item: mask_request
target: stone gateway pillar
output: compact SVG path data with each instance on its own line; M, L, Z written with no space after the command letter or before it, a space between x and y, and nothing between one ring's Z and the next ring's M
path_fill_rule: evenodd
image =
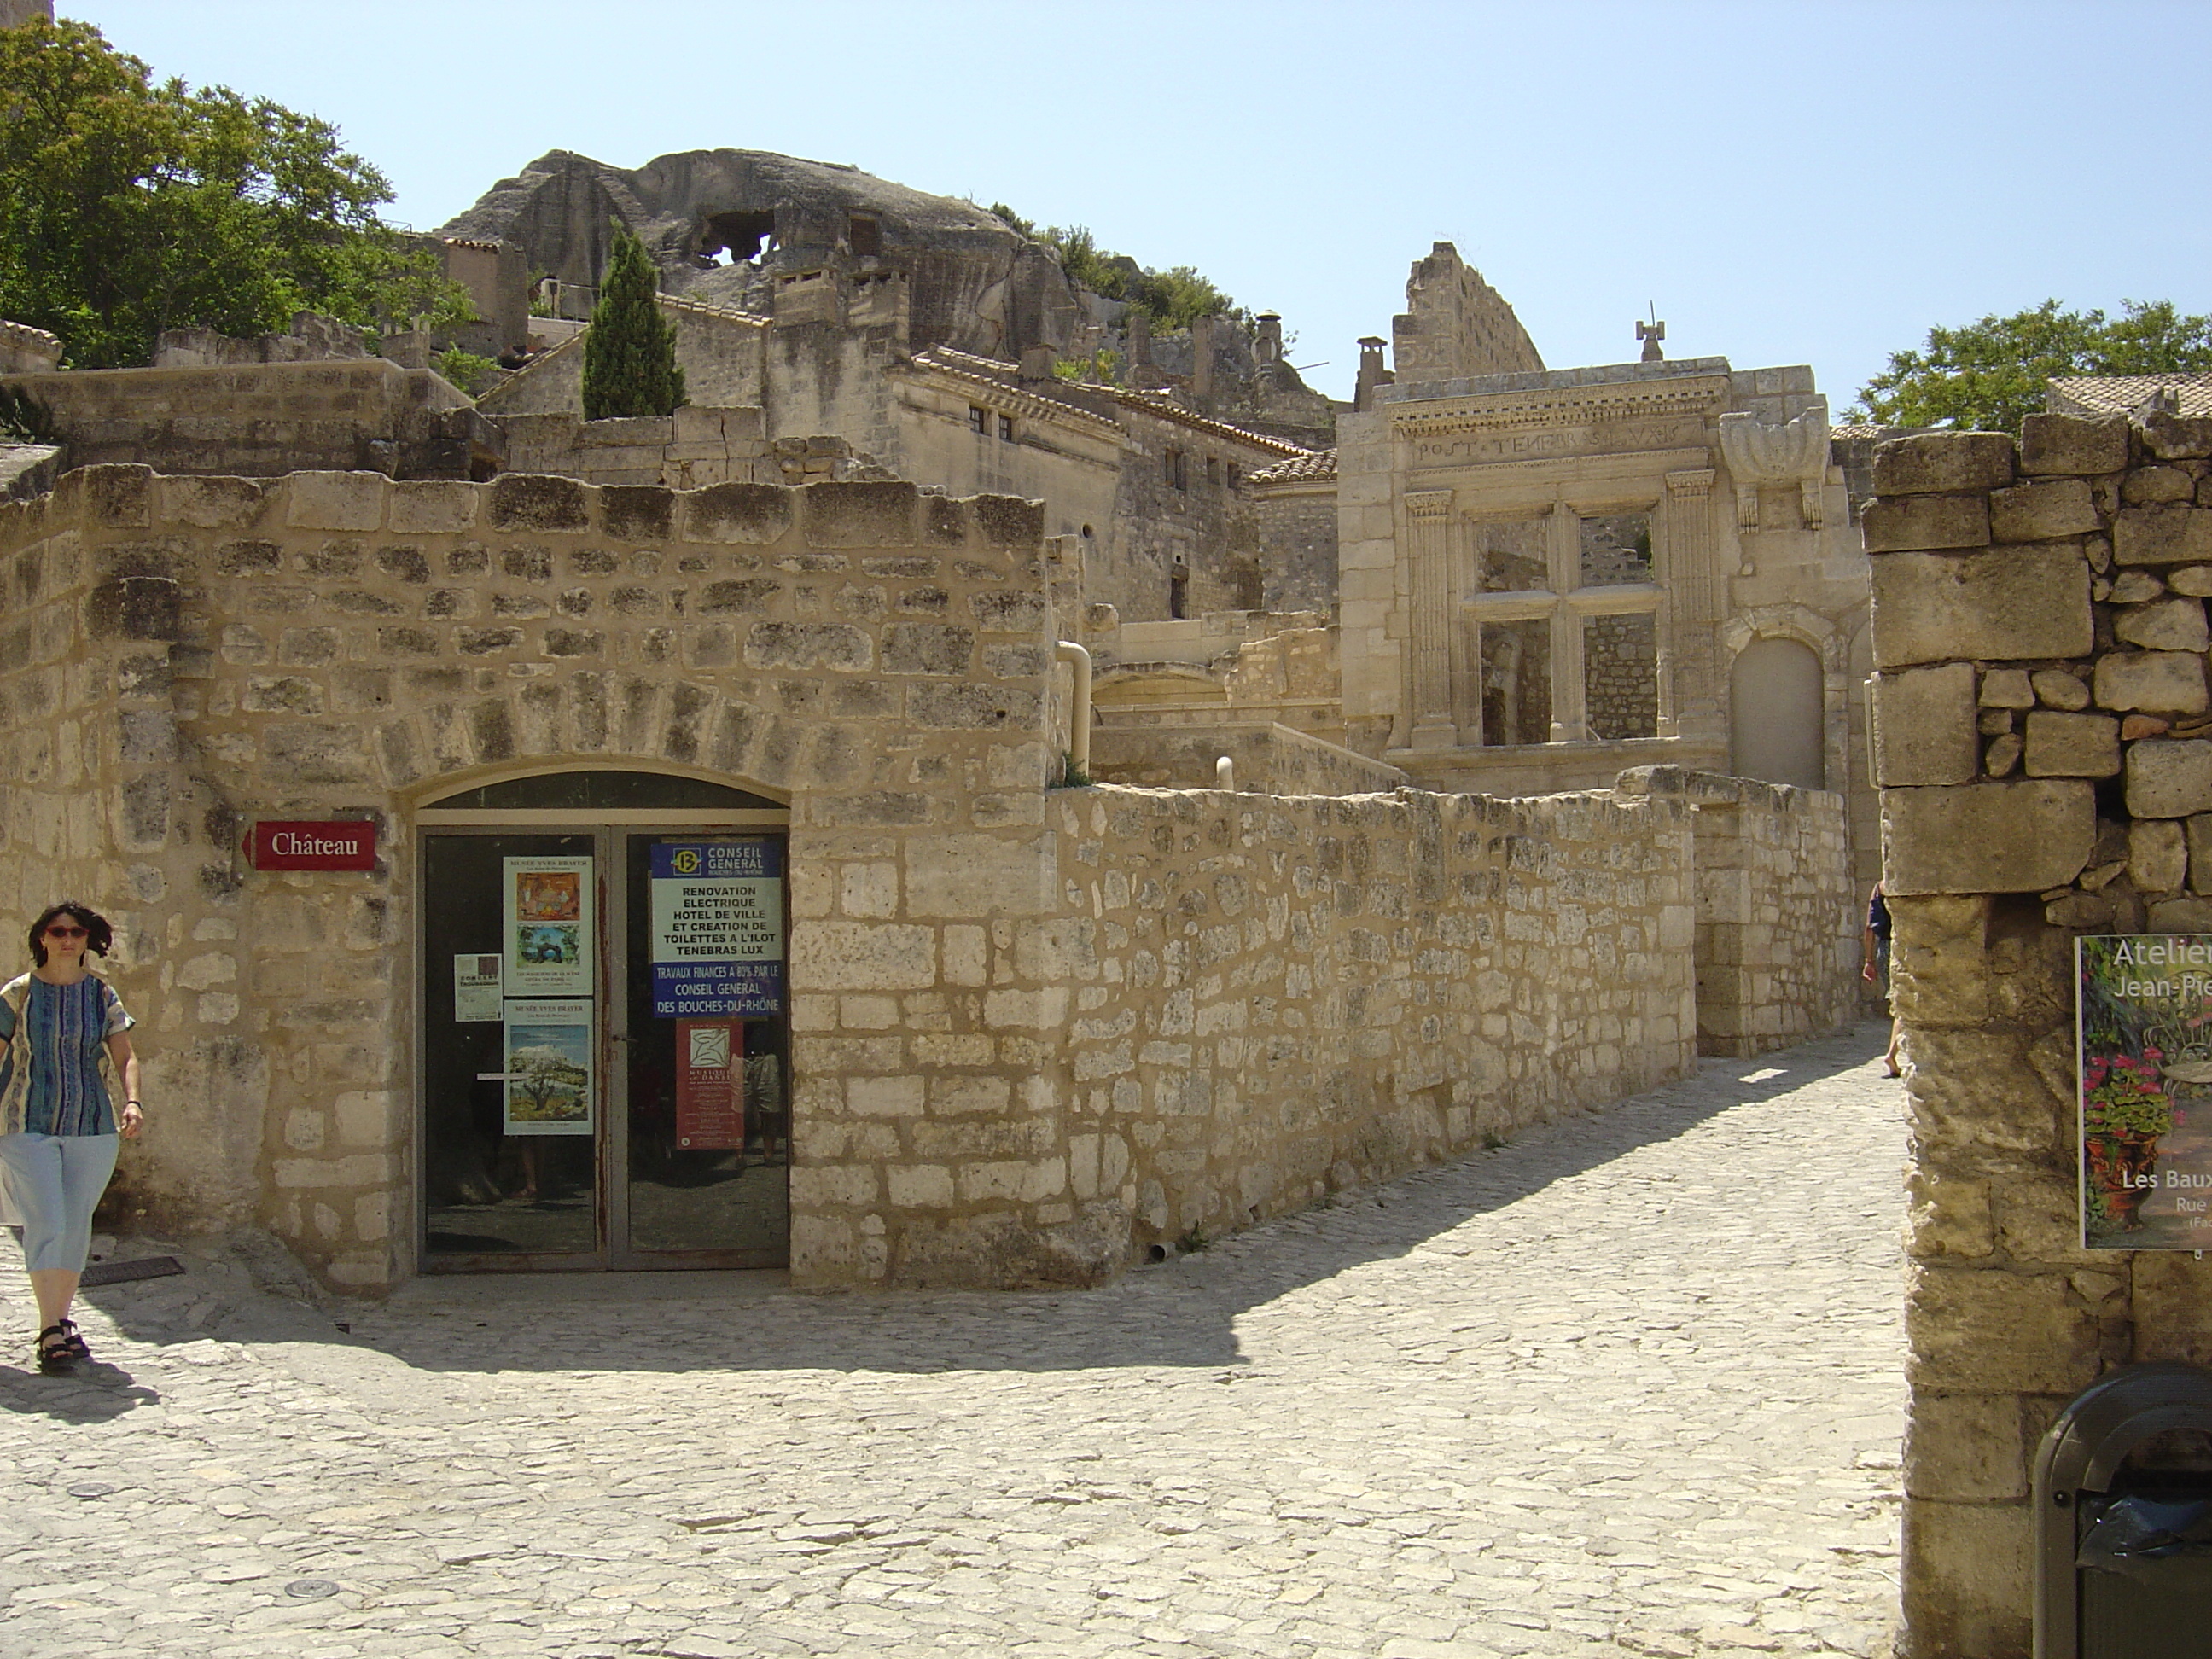
M2212 1360L2212 1265L2191 1250L2187 1195L2167 1188L2202 1161L2191 1142L2212 1119L2202 1032L2162 1007L2152 970L2091 989L2090 1073L2076 1074L2076 941L2089 961L2148 936L2154 953L2202 948L2170 935L2212 935L2212 715L2208 715L2205 599L2212 586L2211 422L2154 414L2141 420L2030 416L2021 438L1971 432L1896 439L1879 449L1863 526L1873 568L1875 744L1884 834L1884 878L1895 924L1893 994L1910 1063L1909 1423L1905 1465L1902 1651L1916 1659L2024 1659L2031 1646L2031 1469L2039 1437L2069 1398L2108 1370L2132 1362ZM2167 1004L2212 1013L2207 973L2192 991L2177 973Z

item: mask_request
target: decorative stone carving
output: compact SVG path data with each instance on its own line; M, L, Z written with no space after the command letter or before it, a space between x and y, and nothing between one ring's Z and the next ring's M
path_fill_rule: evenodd
M1797 484L1805 528L1818 531L1823 524L1821 500L1828 461L1829 427L1826 401L1819 398L1786 424L1770 424L1751 412L1722 414L1718 421L1721 447L1735 485L1739 529L1748 533L1759 528L1759 489Z

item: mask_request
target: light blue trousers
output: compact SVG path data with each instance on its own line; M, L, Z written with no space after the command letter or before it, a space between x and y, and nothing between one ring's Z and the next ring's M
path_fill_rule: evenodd
M94 1209L112 1173L120 1141L118 1134L58 1136L27 1132L0 1135L0 1172L21 1224L26 1267L32 1272L48 1270L82 1272L88 1258Z

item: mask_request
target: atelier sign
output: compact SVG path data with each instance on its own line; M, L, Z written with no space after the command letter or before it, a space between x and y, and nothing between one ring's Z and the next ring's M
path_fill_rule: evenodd
M258 821L254 825L246 842L251 866L260 871L372 871L375 866L376 825L371 821Z

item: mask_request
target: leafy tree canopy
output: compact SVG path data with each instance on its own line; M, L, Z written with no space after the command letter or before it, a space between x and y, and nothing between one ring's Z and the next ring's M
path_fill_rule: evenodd
M1893 426L2018 431L2025 416L2043 410L2046 380L2069 375L2130 375L2212 370L2212 316L2180 314L2171 301L2124 301L2124 316L2110 320L2103 311L2067 312L2055 298L2010 317L1986 316L1969 325L1931 328L1924 349L1892 354L1887 370L1871 378L1847 418Z
M673 329L658 307L658 274L640 239L616 220L609 264L585 338L580 393L586 419L668 416L687 401L683 370L677 362Z
M1193 267L1185 264L1162 270L1143 267L1130 257L1098 249L1091 233L1083 227L1037 226L1000 203L988 210L1019 233L1039 241L1055 251L1070 281L1104 298L1122 301L1147 314L1156 330L1168 331L1186 329L1200 317L1226 315L1249 331L1251 316Z
M79 22L39 21L0 33L0 316L57 333L74 368L129 366L147 362L161 330L198 325L240 337L284 331L297 310L317 310L363 327L416 318L446 326L471 315L465 290L443 278L430 252L410 246L375 213L392 194L384 174L342 147L330 124L222 87L192 88L179 79L156 83L144 62L112 48L97 29Z

